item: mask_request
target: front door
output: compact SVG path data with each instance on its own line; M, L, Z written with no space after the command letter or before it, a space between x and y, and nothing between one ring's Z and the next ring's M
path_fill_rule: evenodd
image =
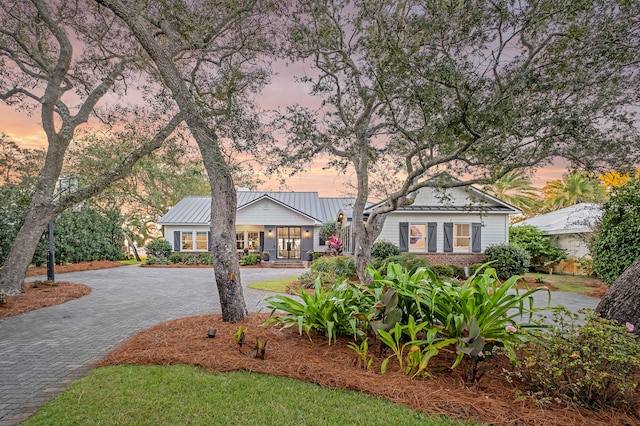
M276 232L277 236L277 258L292 259L301 259L301 227L278 227Z

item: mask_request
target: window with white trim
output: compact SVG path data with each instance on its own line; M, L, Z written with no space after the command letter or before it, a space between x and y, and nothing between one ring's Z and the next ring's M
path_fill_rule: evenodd
M208 232L202 232L182 231L181 234L181 251L208 251Z
M409 224L409 251L426 251L427 232L425 224Z
M244 232L237 232L236 235L236 249L241 250L243 250L245 246L244 243Z
M468 252L471 250L471 224L454 224L453 241L453 251Z

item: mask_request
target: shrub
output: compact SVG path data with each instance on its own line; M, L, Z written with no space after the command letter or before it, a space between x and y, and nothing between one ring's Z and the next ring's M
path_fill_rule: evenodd
M174 264L181 264L183 261L182 255L183 254L175 252L177 253L171 253L168 257L168 259L169 263Z
M575 403L585 407L600 409L610 407L636 412L639 403L636 391L639 365L640 343L635 335L615 322L601 318L592 310L581 311L585 316L585 322L583 326L576 322L576 317L563 309L558 309L554 314L554 326L546 330L534 330L525 334L518 351L524 355L517 363L515 370L509 375L532 385L536 390L534 396L545 398L557 398Z
M159 259L167 259L172 250L172 246L169 242L162 238L152 239L152 241L146 245L146 248L148 257L153 257Z
M244 255L240 261L240 265L243 266L247 266L259 264L261 260L261 256L258 254L246 254L248 255Z
M485 255L488 262L494 262L490 265L496 270L498 278L502 279L506 279L514 275L523 275L528 269L530 256L528 252L518 245L511 244L507 245L496 245L488 247L485 252Z
M603 214L601 222L594 233L591 248L594 271L600 279L608 284L612 284L640 255L640 179L633 179L628 183L613 190L610 201L603 205Z
M526 250L530 256L530 264L538 266L548 267L566 258L566 253L564 250L551 246L550 238L543 235L537 227L528 225L526 226L514 226L509 228L509 239L511 243L516 244Z
M483 267L487 264L480 263L476 263L474 264L473 264L468 267L469 271L469 276L473 276L476 272L482 271Z
M189 265L194 265L198 263L197 260L197 255L193 254L186 254L184 258L184 264Z
M302 286L306 288L312 288L315 284L315 282L318 278L326 288L334 284L338 281L342 281L346 279L353 279L356 275L355 264L352 256L323 256L318 258L311 264L310 271L299 277Z
M394 263L399 264L402 268L407 270L410 275L414 273L420 268L429 268L430 264L427 259L419 257L411 253L403 253L398 256L392 256L387 258L378 269L382 273L386 272L389 264Z
M169 264L169 261L165 258L159 258L152 256L147 256L146 263L146 264L153 265L160 265Z
M340 256L343 251L343 243L338 237L334 235L326 242L326 248L325 253L329 256Z
M454 276L454 272L453 268L449 265L431 265L430 268L436 275L439 279L447 278L451 278Z
M452 268L453 272L453 278L461 279L465 278L465 272L464 268L458 265L452 265L446 265Z
M330 239L330 237L337 234L339 230L338 225L336 221L329 221L324 223L323 223L319 231L319 236L326 241Z
M374 242L371 252L372 257L384 260L391 256L396 256L401 254L399 247L392 243L387 241L379 241L375 243Z
M200 264L207 265L211 265L212 263L212 257L210 254L206 253L202 253L197 255L197 263ZM258 256L260 255L255 255Z

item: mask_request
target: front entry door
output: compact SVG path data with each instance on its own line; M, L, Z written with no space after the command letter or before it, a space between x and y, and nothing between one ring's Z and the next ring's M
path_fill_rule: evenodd
M287 259L301 259L301 227L277 227L277 257Z

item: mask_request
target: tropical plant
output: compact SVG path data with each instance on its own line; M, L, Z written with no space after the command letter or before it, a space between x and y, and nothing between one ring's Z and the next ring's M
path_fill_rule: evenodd
M312 295L305 291L300 292L301 302L289 296L278 295L267 298L267 307L272 309L270 318L263 324L280 324L282 328L286 328L297 325L300 335L304 331L311 340L311 330L327 337L329 342L335 341L338 335L351 335L355 338L364 337L364 332L357 327L358 321L356 314L360 313L361 308L359 298L362 290L346 281L335 284L325 291L321 281L317 278ZM281 316L274 316L277 309L286 313Z
M526 176L523 170L512 170L504 175L486 188L488 192L494 195L498 198L522 210L526 217L536 213L542 202L539 189L532 186L529 177Z
M544 208L548 211L552 211L571 206L583 202L601 203L607 200L608 196L604 187L598 178L586 173L577 172L563 176L563 178L549 182L543 187L544 201Z
M412 253L407 252L396 256L391 256L385 259L382 263L380 267L378 268L381 273L385 273L388 269L388 265L392 263L398 264L410 274L414 273L420 268L430 268L430 262L425 258L419 257Z
M299 279L303 287L307 288L311 288L315 285L315 281L319 278L325 286L329 286L335 284L336 282L354 278L356 274L353 256L323 256L318 258L312 263L309 271L302 275Z
M369 348L368 344L368 340L366 337L359 345L355 342L351 342L347 343L347 347L351 349L355 352L358 357L359 364L364 370L369 371L371 367L373 361L373 357L368 356L368 352Z
M341 256L343 249L343 243L337 236L333 235L329 239L326 243L326 248L325 253L329 256Z

